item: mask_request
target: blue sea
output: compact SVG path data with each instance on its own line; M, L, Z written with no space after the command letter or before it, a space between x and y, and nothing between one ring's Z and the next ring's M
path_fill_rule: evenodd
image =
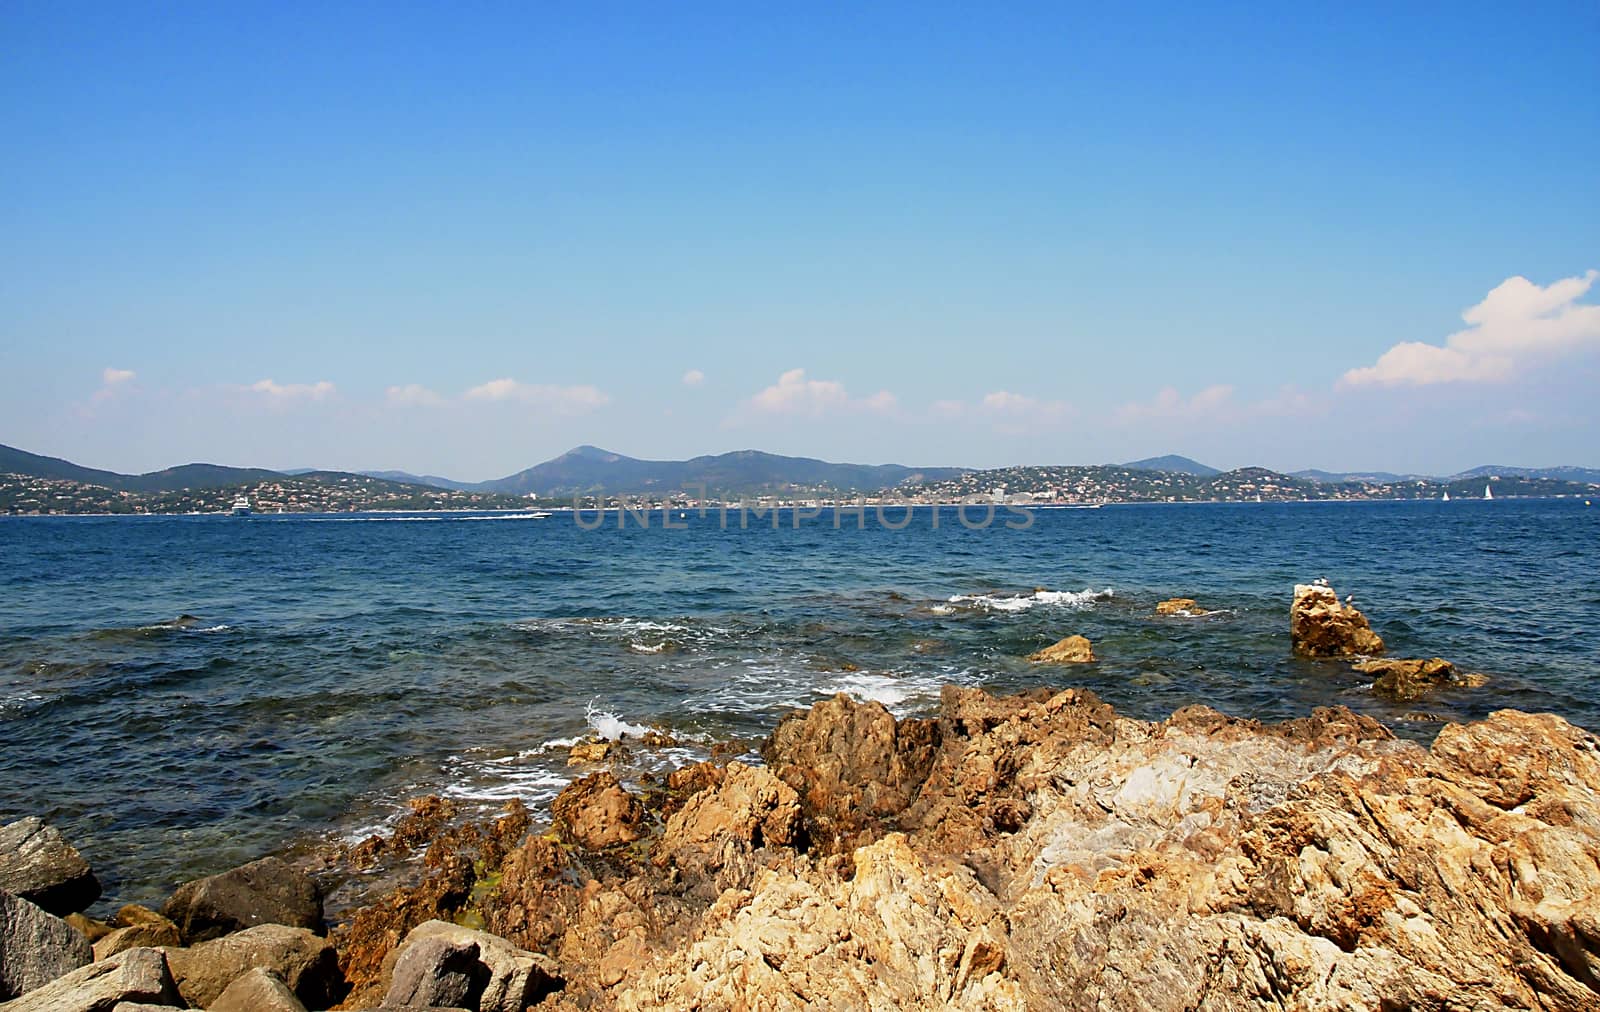
M61 828L97 868L110 902L159 901L178 882L290 847L359 838L392 820L405 798L436 791L487 810L519 796L539 813L571 777L564 744L589 733L663 728L678 744L633 750L635 770L661 769L705 755L712 742L738 738L751 750L784 712L841 691L882 702L901 715L930 713L945 682L1011 691L1043 684L1088 686L1129 715L1157 719L1188 703L1273 721L1339 703L1384 720L1400 735L1428 741L1445 720L1467 720L1504 707L1551 711L1600 729L1600 511L1575 500L1546 501L1145 505L1037 512L1024 530L1010 513L971 527L922 507L902 531L844 516L754 518L742 529L736 515L651 515L649 527L582 529L571 514L525 515L0 518L0 821L38 814ZM1373 696L1345 664L1292 658L1287 613L1293 584L1321 577L1355 599L1397 656L1442 656L1491 678L1486 686L1401 705ZM1026 654L1072 632L1092 639L1099 662L1068 668L1029 665ZM1156 602L1192 596L1215 615L1156 618Z

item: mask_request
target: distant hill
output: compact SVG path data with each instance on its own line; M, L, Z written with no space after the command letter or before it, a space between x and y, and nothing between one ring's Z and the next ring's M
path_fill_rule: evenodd
M865 465L832 463L809 458L789 457L749 450L697 457L684 461L659 461L636 459L585 444L551 460L500 479L471 486L479 490L521 495L536 492L542 496L566 496L576 494L633 494L671 492L703 486L708 492L726 494L774 491L790 487L864 491L879 491L910 481L943 480L963 473L965 468L913 468L900 465Z
M1600 469L1579 467L1568 465L1543 468L1533 468L1503 465L1483 465L1451 476L1451 480L1458 480L1507 476L1580 482L1585 483L1600 483Z
M121 491L150 492L224 487L279 477L280 472L256 468L242 468L200 463L193 463L139 475L129 475L83 467L62 459L34 454L0 444L0 473L13 473L45 478L76 481Z
M1291 476L1309 480L1319 483L1336 483L1355 482L1388 483L1417 479L1425 476L1409 475L1375 471L1361 472L1331 472L1313 469L1292 472Z
M455 490L473 490L483 483L462 482L434 475L417 475L402 471L390 470L369 470L356 472L363 475L390 481Z
M112 472L83 467L60 458L38 455L12 447L0 444L0 473L12 473L44 478L75 481L112 487L126 476Z
M1219 469L1208 466L1186 457L1178 455L1165 455L1125 463L1118 466L1128 470L1141 471L1159 471L1185 474L1201 477L1209 477L1224 473Z

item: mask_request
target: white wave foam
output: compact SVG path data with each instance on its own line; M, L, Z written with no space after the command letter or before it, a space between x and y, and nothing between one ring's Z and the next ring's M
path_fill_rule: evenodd
M1115 595L1113 589L1109 587L1098 591L1091 589L1076 592L1039 589L1029 594L1006 595L998 594L966 595L954 595L947 600L950 605L971 607L1003 612L1021 612L1042 605L1076 611L1087 610L1098 602L1110 599Z
M21 711L31 703L42 701L45 697L32 691L24 691L0 699L0 715L13 710Z
M640 737L652 730L646 726L627 722L615 713L598 709L595 700L591 700L585 709L585 718L591 729L602 739L616 741L628 735Z
M168 631L179 631L194 634L218 633L228 631L233 627L226 624L219 624L206 627L202 627L176 620L155 623L137 627L136 631L145 632Z
M949 673L918 675L898 675L863 672L842 675L817 687L816 691L822 696L830 696L842 692L858 700L879 702L899 718L925 711L927 706L938 699L943 684L971 680Z
M548 513L528 513L524 512L487 515L458 515L454 516L422 515L363 515L332 517L323 516L293 517L291 522L316 523L372 523L395 522L454 522L520 520L540 520L548 518ZM284 522L275 518L273 522Z
M635 641L630 641L629 648L636 652L648 654L657 654L665 652L670 644L665 641L653 645Z

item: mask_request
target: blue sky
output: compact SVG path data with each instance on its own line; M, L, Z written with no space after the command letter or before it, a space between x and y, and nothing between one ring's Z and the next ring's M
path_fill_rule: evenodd
M0 442L125 471L189 462L404 469L467 478L497 477L586 442L638 456L675 457L747 447L859 461L941 464L1094 463L1178 451L1214 464L1447 471L1487 462L1600 464L1600 210L1600 6L1575 4L1249 7L893 4L758 11L748 5L7 3L0 9Z

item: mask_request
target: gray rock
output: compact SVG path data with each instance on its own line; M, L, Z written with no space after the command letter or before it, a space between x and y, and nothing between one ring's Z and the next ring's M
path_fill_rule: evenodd
M384 1002L385 1006L401 1005L450 1006L477 1009L489 975L486 967L479 962L479 949L475 942L454 940L441 937L425 937L406 944L395 962L390 986Z
M181 995L195 1007L208 1008L233 982L258 967L275 971L307 1008L325 1009L342 999L346 989L333 944L306 929L273 924L265 924L187 948L165 950Z
M3 1006L5 1012L103 1012L125 1005L142 1003L166 1008L184 1006L162 952L155 949L139 948L125 951L105 961L84 966Z
M181 885L161 912L176 924L185 942L190 945L263 924L279 924L322 933L322 900L320 891L310 877L278 858L265 858L226 872Z
M398 969L398 960L410 946L427 939L441 939L463 946L470 944L477 945L477 960L487 971L487 979L476 1006L481 1012L522 1012L526 1007L537 1004L547 995L561 989L564 985L556 963L545 955L524 950L497 936L440 920L430 920L412 930L398 948L393 964Z
M52 914L63 916L84 910L100 897L101 887L88 864L57 830L33 816L0 827L0 888L30 901Z
M41 987L89 963L93 955L87 939L61 919L50 914L31 902L0 889L0 1001L5 1001Z
M209 1012L306 1012L306 1008L277 973L259 966L233 981L209 1007Z

